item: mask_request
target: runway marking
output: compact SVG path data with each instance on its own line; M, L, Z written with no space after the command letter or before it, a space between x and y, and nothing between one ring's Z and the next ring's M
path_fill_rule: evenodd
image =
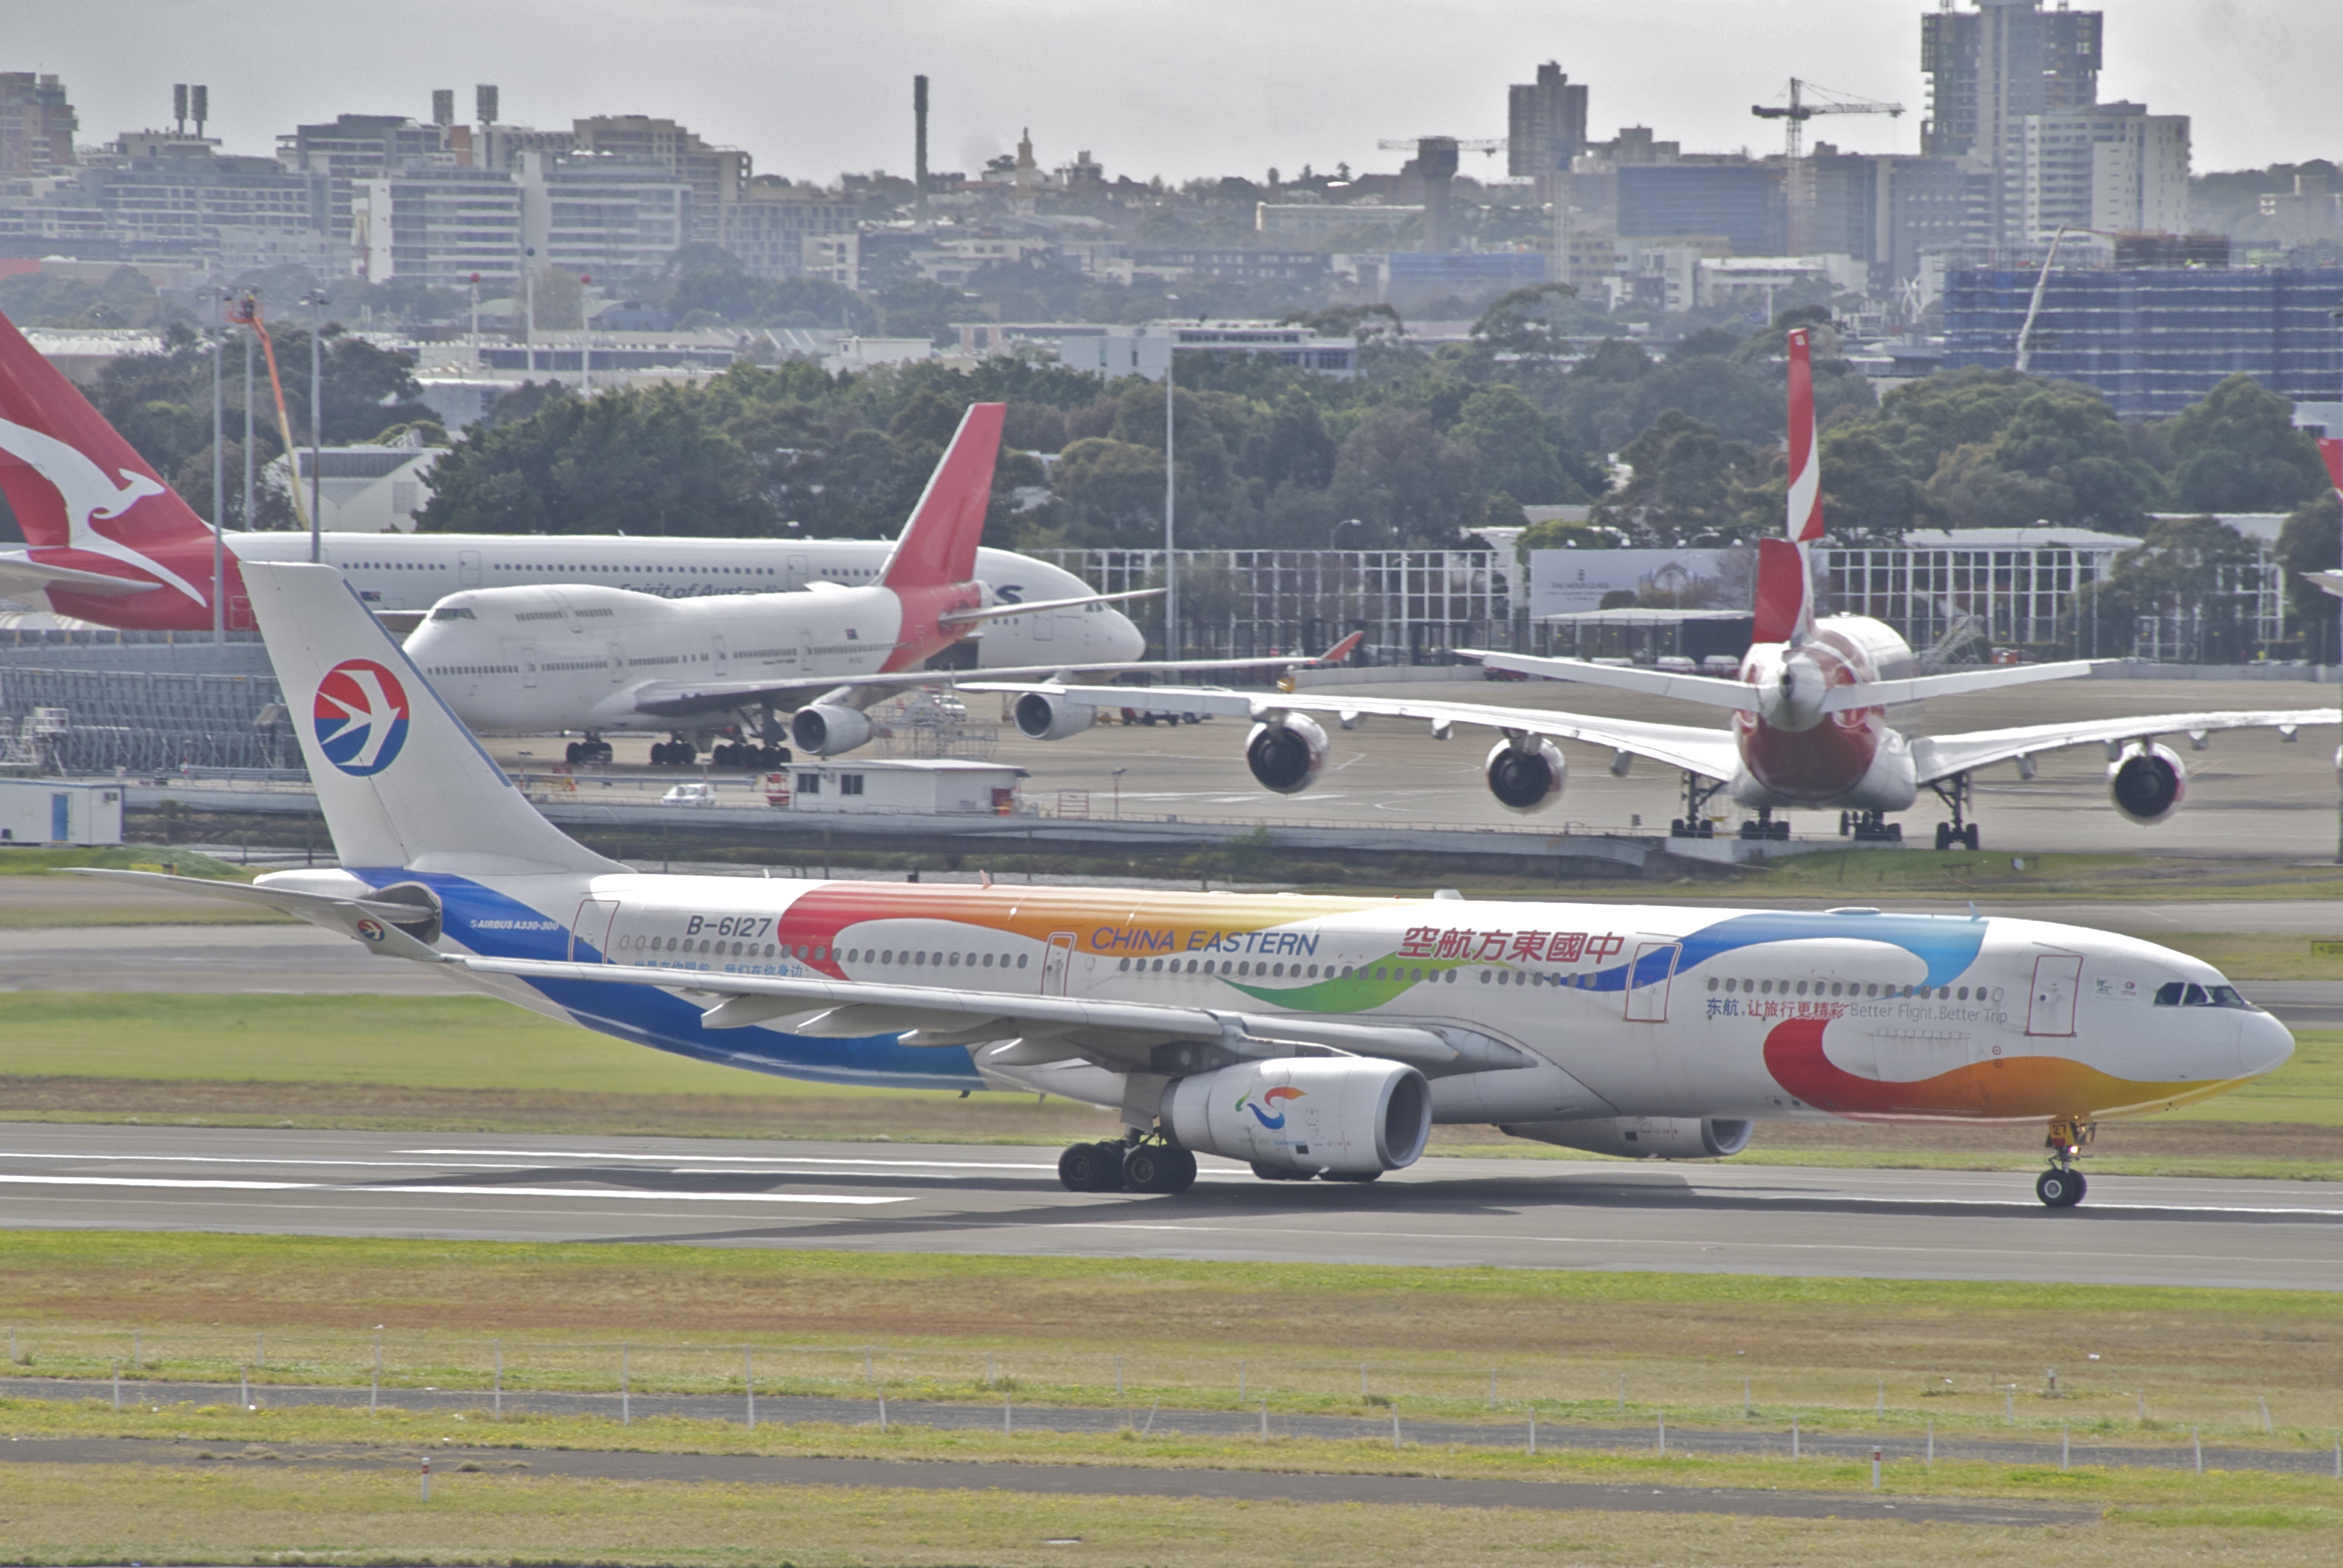
M381 1183L345 1184L248 1181L205 1181L146 1178L49 1176L0 1173L0 1184L126 1188L155 1190L283 1191L334 1193L388 1193L418 1196L454 1195L493 1197L534 1197L659 1201L726 1201L856 1205L878 1205L910 1201L910 1197L827 1194L729 1193L691 1191L642 1192L604 1188L419 1186Z
M263 1166L386 1168L403 1170L428 1170L441 1162L418 1161L336 1159L306 1160L268 1157L236 1157L65 1151L36 1152L0 1151L0 1159L100 1161L146 1163L189 1163ZM483 1171L521 1171L539 1168L541 1161L510 1165L465 1164L442 1168Z
M668 1162L687 1159L704 1163L722 1161L744 1164L806 1164L850 1167L916 1168L1056 1171L1056 1162L1031 1162L816 1157L782 1154L753 1157L695 1154L636 1154L564 1151L531 1151L425 1149L399 1151L421 1155L462 1157L489 1155L504 1158L558 1159L599 1161Z

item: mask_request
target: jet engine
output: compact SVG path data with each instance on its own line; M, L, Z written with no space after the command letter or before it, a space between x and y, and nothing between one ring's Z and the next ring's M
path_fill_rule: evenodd
M1174 1141L1191 1151L1212 1153L1282 1171L1364 1179L1413 1163L1425 1147L1432 1115L1429 1085L1420 1071L1401 1062L1354 1057L1299 1057L1233 1065L1173 1081L1161 1098L1161 1125Z
M1544 810L1562 798L1566 779L1566 762L1552 741L1540 739L1525 749L1510 740L1501 741L1490 750L1484 762L1484 776L1490 792L1505 809L1526 816Z
M1249 735L1245 749L1245 760L1254 778L1264 787L1280 794L1298 794L1313 783L1329 755L1329 742L1322 727L1305 716L1290 712L1275 722L1257 723Z
M1019 731L1031 739L1048 741L1062 739L1083 731L1095 722L1097 709L1091 705L1070 702L1062 697L1031 691L1020 697L1012 708L1013 717Z
M808 754L826 757L853 750L868 741L872 731L870 719L859 709L822 703L799 709L791 719L790 734L797 748Z
M2109 797L2116 810L2128 821L2151 826L2167 819L2180 808L2186 794L2186 768L2178 755L2160 744L2141 741L2107 767Z
M1737 1154L1749 1144L1754 1124L1749 1121L1710 1118L1617 1117L1614 1118L1499 1125L1507 1135L1614 1156L1633 1158L1684 1159L1721 1158Z

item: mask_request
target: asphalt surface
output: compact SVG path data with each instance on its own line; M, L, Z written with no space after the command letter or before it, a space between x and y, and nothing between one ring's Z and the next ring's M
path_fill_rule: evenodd
M1142 1496L1221 1501L1365 1503L1426 1506L1719 1514L1801 1519L1862 1518L2004 1526L2088 1523L2095 1511L1995 1500L1883 1498L1840 1493L1636 1486L1574 1483L1067 1465L458 1448L430 1449L433 1483L441 1489L485 1484L516 1473L634 1481L1003 1492L1045 1495ZM224 1468L246 1462L307 1469L396 1469L414 1473L423 1455L418 1452L271 1449L246 1456L188 1442L98 1439L13 1441L5 1452L5 1462L202 1465Z
M1444 1447L1527 1450L1532 1441L1530 1415L1477 1422L1424 1420L1400 1410L1372 1417L1318 1415L1137 1403L1112 1408L934 1402L886 1398L883 1428L1113 1435L1125 1428L1172 1437L1234 1439L1290 1438ZM1770 1413L1737 1428L1687 1427L1654 1417L1640 1423L1535 1422L1537 1452L1660 1452L1729 1458L1802 1458L1844 1462L1865 1460L1876 1445L1885 1463L1944 1461L2057 1466L2062 1440L2046 1432L2005 1440L1940 1438L1903 1426L1875 1434L1846 1417L1819 1423L1810 1415L1796 1432ZM744 1423L751 1420L745 1394L694 1395L434 1388L382 1388L124 1380L117 1407L234 1404L248 1397L254 1408L386 1408L422 1413L619 1419L664 1417ZM2199 1447L2188 1432L2156 1444L2067 1441L2065 1462L2073 1467L2193 1468L2332 1476L2338 1461L2333 1447L2265 1448ZM861 1399L759 1393L754 1402L754 1424L882 1428L881 1399L877 1391ZM106 1381L0 1377L0 1397L77 1402L110 1397Z
M2078 1210L2043 1210L2026 1174L1429 1158L1373 1185L1262 1182L1232 1162L1207 1158L1198 1187L1181 1197L1069 1193L1056 1181L1053 1151L1029 1148L107 1126L0 1124L0 1227L601 1241L975 1253L1997 1280L2343 1290L2343 1198L2327 1184L2101 1176Z

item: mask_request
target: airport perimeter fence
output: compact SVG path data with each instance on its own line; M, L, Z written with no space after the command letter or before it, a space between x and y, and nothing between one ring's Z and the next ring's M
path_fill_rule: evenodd
M67 717L63 731L46 739L52 766L66 775L160 774L187 769L284 771L301 769L301 759L277 680L267 676L11 667L0 670L0 713L20 720L37 709L63 709Z
M2343 1422L2343 1404L2331 1391L2207 1386L2160 1391L2102 1367L1996 1377L1832 1372L1690 1374L1593 1359L1437 1360L1128 1351L1117 1353L1017 1346L990 1351L925 1345L539 1339L273 1330L248 1332L15 1326L6 1329L9 1361L0 1375L78 1381L102 1399L111 1380L138 1382L146 1399L157 1386L238 1384L259 1405L272 1386L467 1396L482 1411L532 1394L592 1398L578 1413L622 1417L636 1398L805 1398L1147 1410L1151 1402L1169 1410L1463 1420L1707 1423L1862 1422L1914 1435L1937 1423L2048 1433L2285 1438L2322 1446Z

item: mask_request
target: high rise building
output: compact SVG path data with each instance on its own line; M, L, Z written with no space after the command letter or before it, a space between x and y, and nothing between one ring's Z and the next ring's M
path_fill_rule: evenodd
M1937 156L1992 156L2004 139L2008 121L2022 116L2087 107L2096 103L2104 15L2097 11L2042 10L2041 0L1977 0L1976 11L1954 11L1950 0L1940 0L1940 10L1922 17L1922 70L1929 78L1929 111L1922 127L1923 152Z
M689 238L692 222L693 192L660 161L579 154L526 153L520 158L522 244L535 252L537 267L618 278L658 273Z
M1588 85L1571 83L1556 63L1549 62L1537 66L1534 83L1512 85L1508 91L1508 173L1513 178L1530 178L1570 170L1572 160L1587 146Z
M2062 226L2111 233L2187 233L2191 125L2187 116L2151 116L2142 104L2117 103L2016 117L2006 126L1996 177L1997 244L2007 248L2055 232Z
M353 206L353 233L361 276L377 284L397 278L440 288L465 289L476 275L484 286L500 293L515 286L521 258L521 187L509 174L491 170L458 167L420 167L357 183Z
M674 177L691 187L691 242L719 243L721 206L740 200L751 176L751 156L739 149L709 146L697 134L669 119L639 116L605 116L574 120L571 143L576 152L661 164Z
M858 216L853 203L818 188L792 186L776 176L752 176L738 199L718 208L718 242L750 276L772 278L799 276L804 270L807 239L852 231Z
M74 137L78 123L58 75L0 72L0 179L45 176L69 170L75 163Z

